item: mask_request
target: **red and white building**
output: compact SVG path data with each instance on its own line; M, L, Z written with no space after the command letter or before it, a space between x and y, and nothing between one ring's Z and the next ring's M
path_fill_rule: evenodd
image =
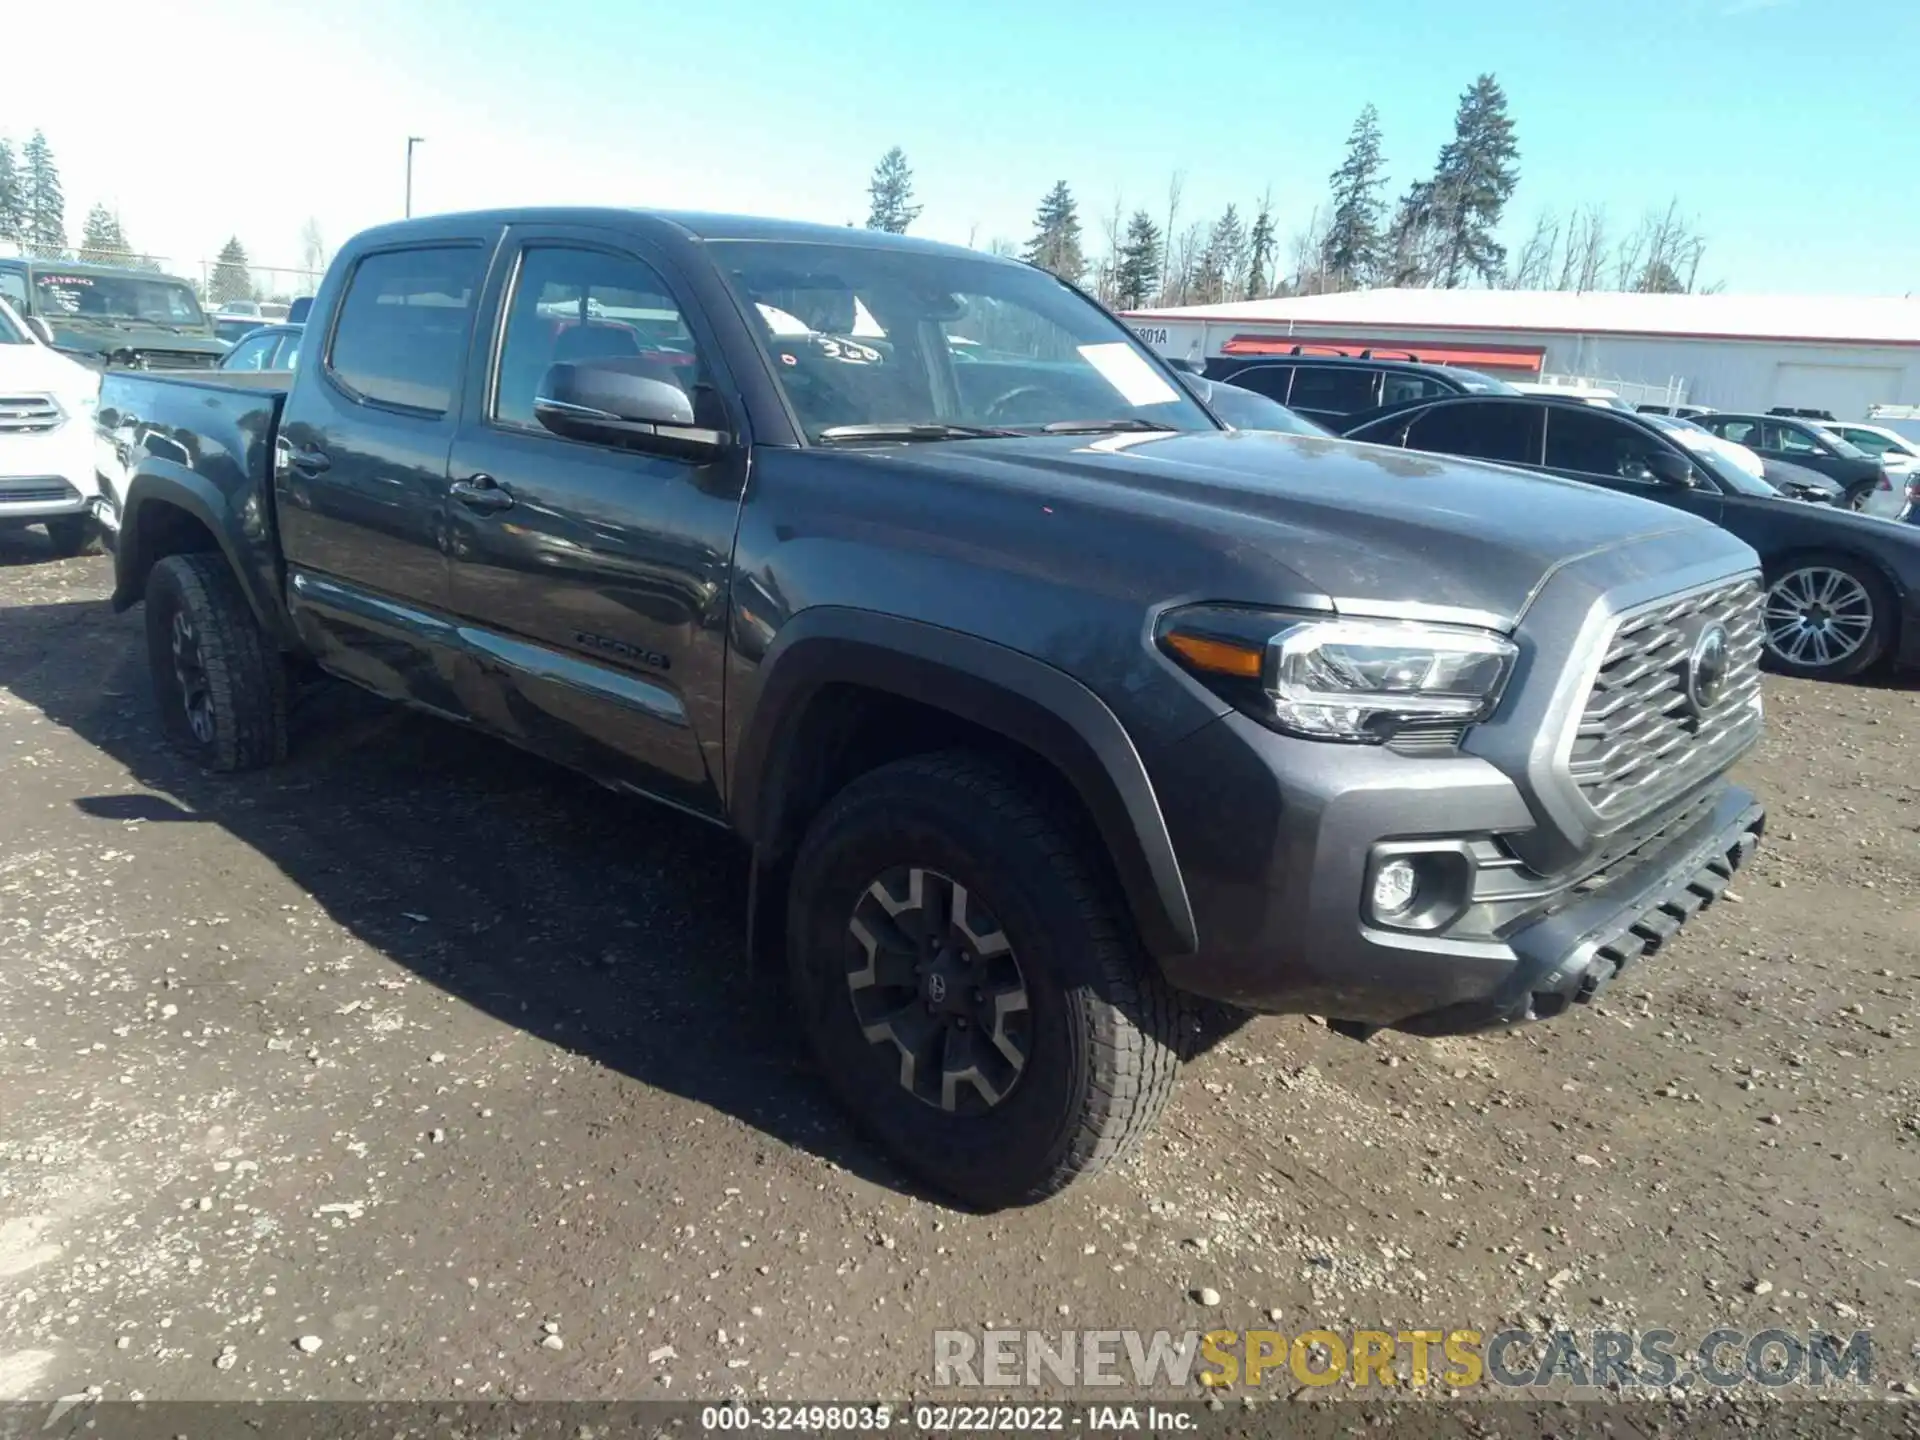
M1170 356L1196 358L1336 351L1457 364L1514 381L1567 376L1614 388L1631 400L1678 399L1723 409L1818 408L1844 419L1865 419L1869 405L1920 405L1920 299L1833 296L1684 295L1417 289L1386 289L1130 312L1127 319L1155 349Z

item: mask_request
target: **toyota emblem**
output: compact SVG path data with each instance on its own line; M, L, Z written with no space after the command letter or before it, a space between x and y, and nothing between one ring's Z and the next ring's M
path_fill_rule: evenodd
M1724 689L1730 666L1730 640L1724 625L1714 623L1703 628L1696 638L1686 662L1685 673L1685 693L1689 706L1696 715L1704 715L1719 699Z

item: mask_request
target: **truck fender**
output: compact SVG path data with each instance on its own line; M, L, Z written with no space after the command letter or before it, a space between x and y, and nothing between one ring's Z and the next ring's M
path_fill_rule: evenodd
M1106 848L1144 945L1156 958L1189 955L1199 948L1195 919L1168 829L1144 763L1121 722L1093 691L1046 662L982 639L933 625L860 609L828 606L804 610L783 626L737 700L751 709L733 752L728 794L735 827L762 854L777 854L799 838L787 783L796 722L820 688L838 683L884 691L943 711L1013 742L1048 762L1077 794Z
M225 495L207 479L184 467L168 465L162 468L143 468L134 472L128 485L114 554L116 587L110 603L117 614L143 601L147 576L161 555L152 554L142 521L142 510L162 504L191 516L212 536L264 631L284 649L295 644L269 574L263 575L243 560L249 549L259 551L245 533L248 517L235 514Z

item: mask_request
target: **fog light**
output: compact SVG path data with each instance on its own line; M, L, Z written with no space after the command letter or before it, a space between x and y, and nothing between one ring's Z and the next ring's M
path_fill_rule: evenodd
M1418 875L1413 861L1403 858L1396 858L1385 862L1376 869L1372 892L1372 909L1377 916L1387 917L1403 913L1413 904L1418 892Z

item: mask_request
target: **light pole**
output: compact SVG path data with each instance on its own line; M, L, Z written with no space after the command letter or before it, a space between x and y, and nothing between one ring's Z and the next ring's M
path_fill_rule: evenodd
M405 216L411 218L411 205L413 162L413 152L416 145L423 142L424 137L411 136L407 137L406 165L406 183Z

